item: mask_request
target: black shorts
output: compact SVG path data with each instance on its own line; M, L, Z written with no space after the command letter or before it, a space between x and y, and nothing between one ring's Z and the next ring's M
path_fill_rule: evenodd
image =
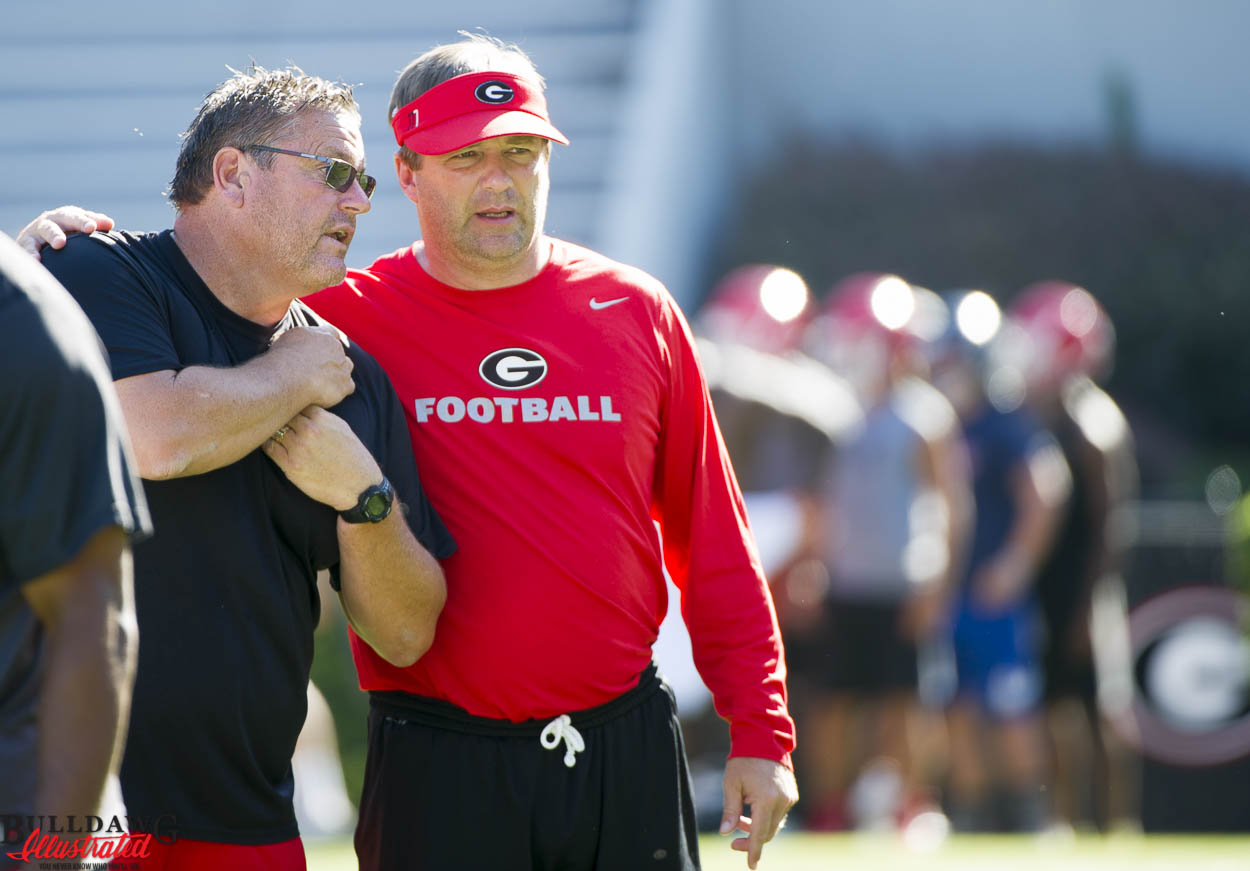
M1043 661L1043 667L1045 679L1045 700L1051 702L1074 697L1087 705L1095 704L1097 696L1097 680L1094 664L1090 658L1071 658L1065 650L1053 646L1048 648Z
M572 754L573 766L565 764L571 751L566 740L547 750L539 739L552 721L509 722L472 716L454 705L401 693L371 693L368 756L355 843L361 871L531 871L568 868L589 871L698 871L699 861L691 782L673 696L651 666L636 688L605 705L570 714L571 724L584 741L584 751Z
M834 652L831 648L830 640L833 636L831 619L825 607L821 608L800 627L782 626L787 672L787 685L791 693L822 688L827 682L827 675L834 658Z
M1081 603L1072 596L1062 600L1052 591L1049 597L1041 596L1041 602L1047 640L1043 661L1043 671L1045 678L1045 696L1047 703L1069 698L1076 698L1088 706L1094 705L1097 695L1097 679L1091 651L1081 655L1073 655L1069 649L1069 638L1074 631L1088 631L1086 626L1077 624L1085 621L1085 610L1078 607Z
M898 602L870 602L842 599L832 599L827 602L830 658L823 685L826 690L876 695L899 691L914 691L918 686L917 646L904 636L900 628L902 604Z

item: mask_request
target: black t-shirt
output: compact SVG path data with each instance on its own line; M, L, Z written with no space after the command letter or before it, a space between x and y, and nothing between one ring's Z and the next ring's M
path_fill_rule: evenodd
M1049 628L1056 637L1047 639L1051 648L1063 644L1073 619L1083 616L1084 599L1090 594L1088 573L1095 556L1092 552L1096 544L1092 483L1089 479L1088 462L1081 454L1091 449L1077 424L1068 414L1063 414L1051 428L1071 471L1071 490L1047 556L1039 568L1034 583Z
M158 534L135 550L136 601L140 628L140 658L121 784L129 813L145 819L173 813L180 837L243 844L273 843L297 836L290 760L306 711L306 690L320 605L314 577L319 569L336 567L339 559L335 509L304 496L258 448L237 462L205 474L145 483ZM115 379L194 366L234 367L266 351L272 336L287 326L325 323L298 300L272 330L246 320L225 307L202 282L167 231L159 234L108 233L72 239L62 252L48 253L44 260L85 309L109 350ZM449 556L456 545L427 500L419 480L400 403L386 375L372 358L353 345L349 349L356 390L333 409L369 448L394 487L415 536L435 557Z
M45 659L42 626L22 595L21 586L69 562L98 531L113 525L139 536L151 531L147 509L125 437L121 414L98 336L73 300L40 265L0 234L0 467L0 663L0 815L32 813L36 773L37 706Z

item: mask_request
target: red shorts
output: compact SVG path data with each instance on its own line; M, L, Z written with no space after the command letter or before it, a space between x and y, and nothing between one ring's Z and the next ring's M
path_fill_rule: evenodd
M307 866L302 841L297 838L288 841L272 844L253 846L180 839L172 843L162 843L154 839L150 842L148 858L115 860L110 866L110 871L221 871L226 868L235 871L306 871Z

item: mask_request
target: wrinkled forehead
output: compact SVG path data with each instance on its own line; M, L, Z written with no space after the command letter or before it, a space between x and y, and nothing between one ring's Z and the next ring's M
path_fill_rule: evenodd
M359 114L345 110L331 111L316 110L302 113L283 135L284 144L324 156L342 159L358 167L364 166L365 152Z

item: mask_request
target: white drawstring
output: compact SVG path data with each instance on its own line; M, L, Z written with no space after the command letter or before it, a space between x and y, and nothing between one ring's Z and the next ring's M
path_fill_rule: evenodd
M576 762L575 754L584 751L585 747L584 741L580 733L572 724L569 715L562 714L548 723L540 735L540 742L544 749L555 749L563 739L566 749L563 762L568 767L573 767Z

